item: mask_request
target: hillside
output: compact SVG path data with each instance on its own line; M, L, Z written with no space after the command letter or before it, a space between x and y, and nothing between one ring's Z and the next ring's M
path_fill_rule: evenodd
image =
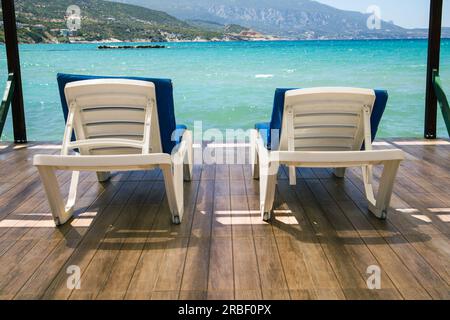
M410 38L422 38L427 36L426 31L418 29L405 29L389 22L383 21L381 30L368 30L367 25L368 14L342 10L310 0L181 0L171 1L149 0L112 0L122 2L131 3L165 11L181 19L202 20L222 24L238 24L249 28L253 28L265 33L298 39L387 39ZM450 36L449 31L444 28L443 33L444 38Z
M185 21L192 26L193 26L206 30L219 32L233 34L238 34L242 32L243 31L247 31L251 29L235 24L223 24L215 22L195 19L191 20L189 20L189 19Z
M309 0L230 0L179 0L167 2L156 0L117 0L113 1L91 0L16 0L19 42L24 43L49 43L95 41L101 42L108 41L127 41L154 42L179 41L275 40L280 37L295 39L335 39L426 38L428 34L426 29L405 29L383 21L381 30L369 31L366 25L367 15L359 13L340 10ZM81 8L82 21L80 30L72 32L67 29L65 17L67 7L74 4ZM443 28L443 37L450 38L450 28ZM159 11L136 5L151 6ZM3 33L0 28L0 41L3 42ZM277 36L268 36L264 34L272 34ZM176 16L169 15L166 11Z
M207 40L225 38L226 34L221 30L210 30L191 25L164 12L153 10L132 5L96 0L75 1L71 0L16 0L16 6L19 40L23 43L28 43L82 41L174 41L202 39ZM65 17L67 7L74 4L81 8L81 29L75 32L71 32L67 29ZM0 33L0 41L3 41L3 33Z

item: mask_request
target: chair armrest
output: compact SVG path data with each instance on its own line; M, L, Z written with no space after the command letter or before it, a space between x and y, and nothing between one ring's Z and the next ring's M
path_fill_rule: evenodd
M268 150L260 131L253 129L251 133L252 136L254 140L254 144L255 150L258 155L259 163L263 164L267 164L270 159L270 151Z
M48 166L56 168L54 169L80 171L117 171L140 170L162 165L171 165L171 160L170 155L162 153L155 153L143 155L142 154L130 155L87 155L83 156L73 155L38 155L34 156L33 163L34 166Z
M256 130L260 133L267 148L270 149L271 141L271 135L270 124L269 122L265 122L263 123L259 123L255 124L255 130Z
M333 152L295 151L291 152L287 151L278 151L270 153L270 161L272 161L291 164L303 167L328 167L332 168L347 167L382 164L391 161L401 161L405 158L403 150L397 149L390 149L388 150L354 151Z
M172 154L172 158L174 163L183 163L187 152L188 152L189 147L190 149L192 145L192 132L189 130L184 129L184 131L181 137L181 142L177 144L177 145L173 150Z

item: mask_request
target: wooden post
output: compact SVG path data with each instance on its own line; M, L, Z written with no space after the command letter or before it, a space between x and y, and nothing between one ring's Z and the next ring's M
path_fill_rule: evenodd
M433 70L439 70L440 60L440 50L441 34L442 16L443 0L431 0L430 5L429 39L428 42L428 52L426 94L425 117L425 124L424 135L426 139L436 139L437 127L437 99L433 85Z
M14 132L14 139L16 143L27 143L26 130L23 96L21 76L17 33L14 0L2 0L2 5L4 29L4 33L8 68L8 72L14 74L15 87L11 106Z

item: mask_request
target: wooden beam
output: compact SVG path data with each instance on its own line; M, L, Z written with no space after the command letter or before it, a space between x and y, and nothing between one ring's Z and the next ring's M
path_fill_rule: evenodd
M442 24L442 16L443 0L430 0L430 7L429 35L428 46L428 52L426 94L425 117L425 126L424 135L426 139L436 139L437 127L437 99L433 85L433 70L439 71L440 59L441 28Z
M4 33L8 68L8 72L14 74L15 84L15 88L11 106L13 123L14 139L16 143L27 143L25 118L23 96L21 76L19 53L17 33L15 10L14 4L14 0L2 0L2 8L4 27Z

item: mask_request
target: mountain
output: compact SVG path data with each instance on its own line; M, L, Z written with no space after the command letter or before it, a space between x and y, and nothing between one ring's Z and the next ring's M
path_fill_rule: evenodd
M413 35L413 37L418 38L428 38L428 34L429 30L425 28L416 28L414 29L406 29L406 31L409 35ZM450 27L442 27L441 38L449 39L450 37Z
M340 10L310 0L167 0L166 2L157 0L117 0L113 1L95 0L15 0L19 41L23 43L50 43L82 41L200 41L207 40L218 41L235 40L239 41L268 40L276 40L280 38L264 35L270 34L293 39L340 39L403 38L426 38L428 34L427 29L405 29L383 21L381 30L369 31L366 25L368 16L360 13ZM65 17L67 8L74 4L81 8L81 29L75 32L68 31ZM450 37L450 28L443 28L443 37ZM0 42L4 41L3 33L0 28ZM152 9L140 6L150 6Z
M167 12L181 19L188 20L199 20L222 24L237 24L270 34L298 39L373 39L420 38L427 37L423 30L402 28L390 22L382 21L380 30L370 30L367 26L367 21L370 15L357 12L341 10L315 1L305 0L171 0L164 1L156 0L111 0L119 2L130 3ZM444 30L444 36L448 35L448 30Z
M19 41L23 43L82 41L166 41L223 39L227 37L224 27L220 30L210 30L191 25L164 12L149 9L133 5L97 0L15 0L18 26L18 33ZM74 4L80 7L82 16L81 27L78 31L74 32L67 31L67 24L65 18L67 8ZM4 39L3 32L0 32L0 42Z
M185 21L192 26L194 26L202 29L211 31L222 32L232 34L238 34L244 31L248 31L251 29L235 24L223 24L215 22L203 20L195 19L189 20L189 19Z

